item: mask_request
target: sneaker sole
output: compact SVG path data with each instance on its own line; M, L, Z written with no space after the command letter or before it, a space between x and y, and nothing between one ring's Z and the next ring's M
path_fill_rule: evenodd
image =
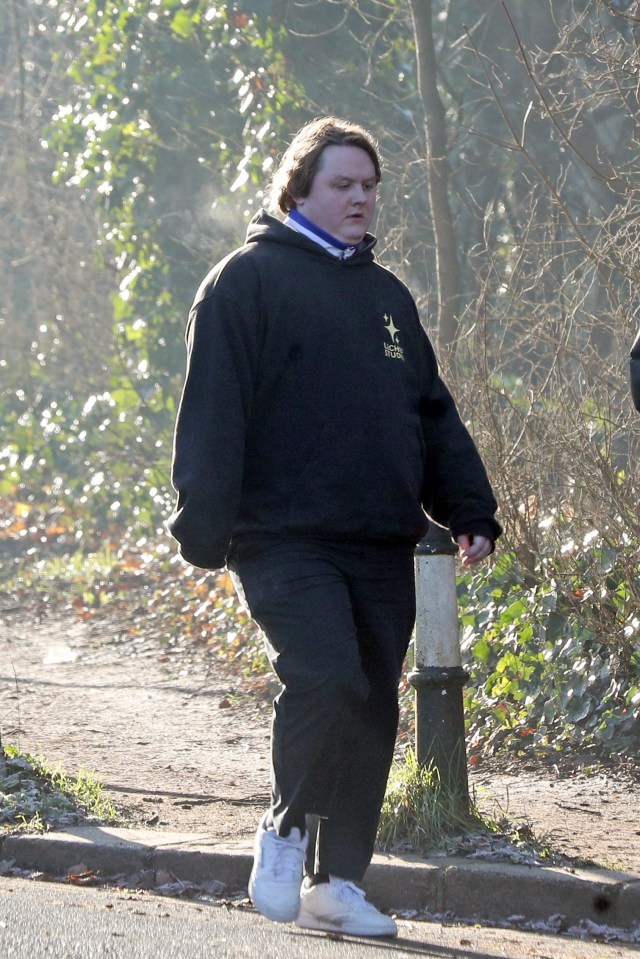
M256 897L250 885L248 892L251 900L256 910L263 916L268 919L273 921L286 923L295 921L298 917L300 910L300 899L298 898L296 903L291 905L288 909L284 907L278 909L274 908L273 901L267 897L262 901L259 893Z
M334 922L324 921L315 917L309 916L303 914L298 916L296 923L298 927L358 936L379 937L397 937L398 931L396 926L387 928L387 930L375 929L362 923L360 924L356 921L345 920L344 924L340 925Z

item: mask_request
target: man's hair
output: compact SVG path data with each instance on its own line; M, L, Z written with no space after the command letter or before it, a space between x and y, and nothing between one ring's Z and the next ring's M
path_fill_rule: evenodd
M376 142L368 132L360 126L335 117L329 116L314 119L300 129L283 155L273 177L268 194L268 207L286 214L297 206L294 197L307 197L311 191L313 180L320 166L321 156L325 148L330 145L355 146L365 151L371 159L375 168L376 184L381 180L381 163Z

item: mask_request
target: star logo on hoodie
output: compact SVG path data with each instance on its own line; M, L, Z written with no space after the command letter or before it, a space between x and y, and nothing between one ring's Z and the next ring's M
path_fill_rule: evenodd
M391 344L384 343L385 356L389 358L404 360L404 354L403 349L399 343L399 331L394 324L392 314L384 314L385 329L391 340Z

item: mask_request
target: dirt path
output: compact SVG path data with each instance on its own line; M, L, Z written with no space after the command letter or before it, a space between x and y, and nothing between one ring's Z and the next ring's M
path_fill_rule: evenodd
M251 837L267 801L269 708L244 695L231 679L186 660L184 653L171 655L144 641L132 640L115 625L49 618L38 624L14 614L0 619L0 731L3 741L42 755L72 774L81 769L98 771L115 801L133 823L224 838ZM603 771L590 775L524 770L496 773L487 766L471 774L471 785L483 810L503 809L512 820L528 822L538 837L545 836L556 850L640 875L640 783Z
M104 635L105 624L47 620L41 625L6 622L0 625L0 727L4 741L14 743L73 774L81 769L98 771L117 804L135 824L151 824L175 830L214 833L222 838L239 834L252 835L267 798L268 766L268 712L264 709L235 698L229 684L214 675L200 678L191 671L180 676L180 666L165 654L123 641L116 631L112 636Z

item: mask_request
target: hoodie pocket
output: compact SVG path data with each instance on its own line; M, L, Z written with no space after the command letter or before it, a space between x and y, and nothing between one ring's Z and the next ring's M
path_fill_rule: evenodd
M329 533L341 533L359 530L381 535L393 532L401 535L419 508L424 468L424 442L420 431L404 422L399 426L377 424L375 429L346 430L338 425L326 424L318 434L314 449L299 475L292 491L289 509L289 518L293 526L305 526Z

